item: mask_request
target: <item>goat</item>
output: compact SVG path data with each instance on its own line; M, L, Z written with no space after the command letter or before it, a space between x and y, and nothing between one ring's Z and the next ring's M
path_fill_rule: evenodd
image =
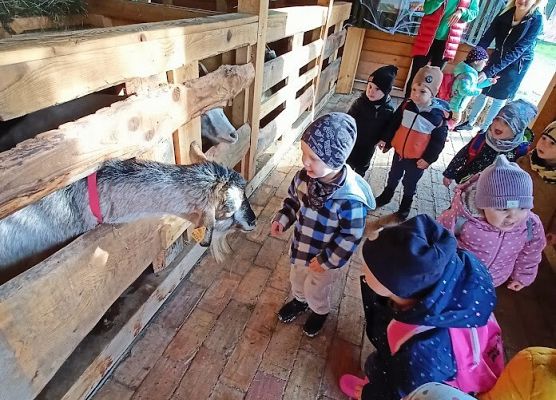
M97 174L97 186L104 223L115 224L135 221L143 218L170 215L182 217L197 225L206 227L206 233L200 245L210 246L216 259L221 262L224 252L229 251L226 239L227 234L237 229L247 231L254 230L256 217L246 197L245 190L246 182L237 172L213 162L204 162L188 165L175 165L149 161L127 160L113 160L104 164ZM83 178L0 220L0 284L30 267L40 257L48 256L79 235L95 227L98 223L89 206L87 179Z
M64 103L36 111L22 117L0 123L0 152L7 151L23 141L34 137L40 133L57 128L64 123L72 121L93 113L104 107L109 107L113 102L124 100L127 96L99 93L94 93ZM201 135L203 142L203 147L205 151L211 146L221 143L234 143L239 139L236 130L226 117L222 108L214 108L201 115Z

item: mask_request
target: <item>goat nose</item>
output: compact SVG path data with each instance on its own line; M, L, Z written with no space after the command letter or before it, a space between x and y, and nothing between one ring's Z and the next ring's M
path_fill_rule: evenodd
M230 137L234 139L236 139L238 136L236 131L234 131L230 133Z

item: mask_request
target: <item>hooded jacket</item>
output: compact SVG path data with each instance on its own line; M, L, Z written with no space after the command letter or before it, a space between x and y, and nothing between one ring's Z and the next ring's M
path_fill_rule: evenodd
M366 332L369 339L376 349L367 362L366 371L370 382L363 387L362 400L399 400L424 383L449 381L454 378L456 371L455 359L452 350L452 345L448 328L455 327L476 327L485 325L495 306L496 298L491 279L485 267L469 252L455 249L440 279L432 286L422 292L418 302L411 309L397 310L392 307L388 299L377 295L361 278L362 296L366 321ZM387 338L387 328L392 319L407 323L432 326L437 328L416 335L406 341L394 355L391 354Z
M517 281L526 286L530 285L536 277L538 268L546 242L543 226L538 216L531 211L523 223L506 232L502 232L488 223L474 205L475 190L479 174L457 188L451 207L438 217L438 221L446 228L454 233L458 241L458 247L472 252L488 269L496 287L501 285L509 279Z
M463 61L456 65L453 73L454 77L454 81L452 86L450 102L450 107L451 111L458 112L465 110L472 97L481 94L482 89L491 85L490 81L488 79L478 84L478 71L465 62Z

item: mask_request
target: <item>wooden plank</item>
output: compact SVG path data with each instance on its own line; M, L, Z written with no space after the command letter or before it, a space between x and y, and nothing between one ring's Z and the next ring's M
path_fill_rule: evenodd
M171 135L177 128L208 109L224 105L253 80L254 70L251 64L241 66L223 66L213 73L182 85L167 85L147 94L131 97L74 122L63 125L58 129L41 134L34 138L23 142L14 148L0 154L0 180L3 186L0 195L0 218L39 199L44 196L85 176L97 169L108 158L128 158L138 155L158 142L158 138Z
M546 128L549 123L556 120L556 107L554 106L556 103L556 73L555 73L547 87L538 105L539 113L531 125L533 130L535 133L535 146L540 137L540 133Z
M342 46L344 45L346 38L346 31L347 30L343 29L331 35L326 39L325 46L323 52L323 58L325 59L331 56L335 52Z
M320 27L326 22L327 8L319 6L302 6L300 7L291 7L269 10L268 17L268 24L266 40L270 43L280 39L294 35L295 33L306 32Z
M392 41L380 39L372 38L367 38L363 43L362 49L372 52L384 54L401 55L399 56L411 57L412 44L410 43Z
M363 61L377 63L394 65L398 67L411 67L412 58L408 56L402 55L396 55L381 53L377 53L369 51L363 50L361 52L360 60Z
M413 36L411 36L399 33L392 34L374 29L366 29L365 36L367 38L373 38L391 41L410 43L412 44L415 40Z
M294 98L296 92L314 79L318 72L318 67L314 67L302 75L302 76L289 80L287 85L274 94L261 105L261 118L263 118L278 106L290 98Z
M28 270L0 287L0 329L2 333L0 340L0 398L13 399L34 398L46 384L79 343L120 295L141 273L150 263L163 246L159 231L165 220L151 219L117 226L102 225L78 238L71 244L33 268Z
M247 25L198 33L168 37L158 40L147 40L124 46L119 46L84 52L0 67L0 74L3 78L0 82L0 119L10 119L52 105L67 101L124 81L130 78L150 76L159 72L174 69L193 61L211 56L252 43L256 40L257 23L252 23Z
M153 3L131 2L127 0L87 0L88 13L98 14L110 17L125 19L136 22L154 22L201 17L211 15L216 15L220 13L213 11L180 7Z
M346 2L338 1L334 2L328 22L328 26L332 26L342 22L349 19L351 10L351 2Z
M117 333L104 344L102 349L80 376L68 389L61 400L67 400L84 399L89 397L103 380L118 363L121 358L127 353L128 348L137 336L146 326L152 317L172 294L179 284L187 275L207 249L198 245L190 246L177 259L173 264L162 273L160 277L150 276L145 285L153 288Z
M341 62L341 58L338 58L330 64L321 72L321 76L319 81L319 85L317 89L316 97L317 101L320 101L326 93L330 91L332 85L336 82L338 75L340 67Z
M337 88L338 93L349 94L352 89L356 71L359 61L362 46L364 41L365 29L354 27L348 27L346 41L342 57L342 63L340 67Z
M257 152L257 144L259 132L260 118L260 108L261 104L259 100L262 94L264 57L267 31L267 21L269 10L269 2L265 0L238 0L238 12L243 12L258 15L258 29L257 33L256 44L252 50L253 62L256 73L254 81L249 90L249 97L251 100L248 106L248 117L247 121L251 127L251 133L249 149L241 165L241 169L244 177L249 180L254 176L255 170L255 160Z
M7 24L8 26L14 34L19 34L33 30L42 30L56 28L66 28L80 26L84 25L85 21L85 16L76 15L74 16L61 16L55 21L48 17L44 16L24 17L16 18L11 22Z
M263 128L261 130L260 136L258 144L259 153L262 152L281 135L289 131L292 125L307 108L311 106L314 96L314 89L311 85L299 98L292 100L289 104L276 118Z
M265 91L292 74L315 58L321 53L324 41L319 39L306 45L293 50L265 63L264 68L263 91Z
M232 144L226 143L221 143L210 148L205 154L209 161L214 161L232 168L239 163L246 154L249 148L250 142L251 129L249 125L245 124L237 130L238 138L237 142Z

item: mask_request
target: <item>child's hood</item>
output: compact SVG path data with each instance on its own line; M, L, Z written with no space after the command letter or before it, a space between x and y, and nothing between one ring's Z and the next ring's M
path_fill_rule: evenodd
M464 62L459 62L454 69L453 74L455 76L457 76L463 73L475 76L477 77L478 76L478 72L473 68L471 66Z
M494 308L496 301L496 297L492 280L485 266L471 253L463 250L457 250L452 259L447 265L443 275L435 285L426 291L420 301L409 310L395 312L395 319L404 322L414 324L448 328L453 327L472 327L485 325Z
M371 210L376 208L376 202L369 184L348 165L346 165L346 177L344 183L332 196L333 199L353 200L361 202Z

